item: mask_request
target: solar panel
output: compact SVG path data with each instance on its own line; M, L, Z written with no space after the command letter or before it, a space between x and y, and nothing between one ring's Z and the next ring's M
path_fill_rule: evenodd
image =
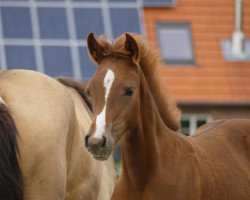
M133 8L126 8L128 9L120 8L112 8L111 10L110 8L110 12L112 27L112 29L114 37L116 37L125 32L141 33L140 32L140 26L139 21L138 10Z
M96 65L94 65L88 56L86 45L86 38L90 32L94 32L96 36L103 34L109 39L113 39L121 34L125 32L130 32L141 33L140 15L142 4L142 0L11 0L0 0L0 63L1 69L6 69L20 68L37 70L52 76L73 76L77 78L86 80L92 76L96 69Z
M48 74L52 76L73 76L72 63L72 58L71 54L70 47L62 46L43 46L42 48L44 64L45 68L44 69L46 74Z
M6 45L5 47L6 59L7 65L9 69L22 68L33 70L36 70L35 66L36 66L35 54L34 47L32 46L23 45L18 46L12 45Z
M67 23L66 10L63 8L38 8L38 17L39 21L40 33L41 38L61 39L64 39L69 38L68 27Z
M80 57L80 62L81 66L88 66L83 68L82 69L82 77L85 77L84 79L84 80L88 79L86 77L90 77L92 76L96 69L96 65L89 59L85 59L88 57L88 52L86 47L78 47L78 49Z
M3 1L11 1L9 0L0 0L0 2ZM21 1L30 1L28 0L18 0Z
M31 19L30 10L29 8L6 7L2 7L1 10L2 24L3 34L5 38L31 38L33 34L32 33Z
M103 19L102 14L102 10L98 8L77 8L75 9L74 10L74 17L76 26L77 38L80 39L86 38L90 32L94 32L96 36L104 33Z

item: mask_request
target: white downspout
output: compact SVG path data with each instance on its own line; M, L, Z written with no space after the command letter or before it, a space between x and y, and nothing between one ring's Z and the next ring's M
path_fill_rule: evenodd
M243 0L235 0L235 29L233 33L232 40L232 54L236 57L240 59L244 59L245 58L244 47L244 41L245 37L242 29L242 25L243 7Z

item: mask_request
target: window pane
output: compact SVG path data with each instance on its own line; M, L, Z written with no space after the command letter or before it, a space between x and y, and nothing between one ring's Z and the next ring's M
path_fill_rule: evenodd
M189 35L187 30L160 30L159 32L162 46L162 50L165 54L164 53L164 58L169 59L191 59L192 57L191 46L189 40Z
M140 33L140 26L139 21L138 10L133 8L129 9L116 8L114 9L110 9L110 16L112 25L113 35L115 37L119 36L120 35L125 32Z
M186 135L190 135L190 121L185 119L182 119L181 122L181 133Z
M33 37L31 25L31 19L30 12L29 8L25 8L7 7L3 7L1 8L2 22L3 30L3 34L5 38L31 38Z
M61 8L38 8L38 15L39 19L40 31L41 38L49 38L60 39L67 38L69 37L68 32L66 14L65 9Z
M84 80L88 80L93 75L96 70L96 66L91 60L88 55L88 52L86 47L80 47L78 48L80 57L80 61L82 76Z
M70 47L65 47L59 46L61 47L49 46L43 46L42 49L44 63L44 67L45 73L51 76L73 76L73 72L72 67L73 67L72 62Z
M190 121L188 120L183 120L182 118L181 123L181 127L185 128L189 128L190 126Z
M36 65L34 47L32 46L14 46L9 45L5 46L6 57L7 67L9 69L23 68L24 69L36 70Z
M206 120L204 120L198 119L196 123L196 126L197 128L205 124L206 124Z
M101 9L90 8L86 9L82 8L76 9L74 9L74 14L75 22L76 26L77 38L82 39L87 37L90 32L94 32L97 36L98 35L104 34L103 19Z
M191 135L190 134L190 128L182 128L181 131L181 133L187 136Z
M172 64L192 64L194 63L193 58L193 53L191 37L189 28L187 24L162 24L158 26L159 45L161 50L161 53L166 62Z

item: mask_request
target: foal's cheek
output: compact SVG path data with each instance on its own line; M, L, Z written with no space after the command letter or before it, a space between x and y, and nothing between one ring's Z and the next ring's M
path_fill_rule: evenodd
M131 101L132 105L129 106L127 112L126 120L127 122L126 126L132 128L134 128L138 121L138 119L139 105L135 102L132 103Z

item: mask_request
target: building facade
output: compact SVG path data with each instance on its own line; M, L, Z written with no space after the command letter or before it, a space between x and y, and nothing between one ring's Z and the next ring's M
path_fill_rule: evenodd
M250 7L250 0L222 0L218 1L204 0L97 0L0 0L0 66L2 70L19 68L35 70L45 73L51 76L72 76L77 79L88 80L97 68L89 59L86 47L86 38L89 32L93 32L97 35L104 34L110 41L125 32L132 32L146 35L153 47L160 49L165 64L161 69L167 92L172 95L183 112L182 125L182 132L188 135L193 133L198 126L215 119L242 117L250 119ZM235 19L236 8L240 11L238 15L239 21Z
M177 101L183 113L182 124L182 131L186 134L192 134L199 125L212 120L227 118L250 118L250 2L237 0L224 0L216 1L204 0L200 1L194 0L177 0L175 5L167 8L159 7L144 8L144 18L146 34L152 46L160 48L162 56L165 62L161 69L167 90ZM235 30L241 33L244 37L242 41L242 52L243 56L233 54L232 40ZM237 10L240 2L242 6L242 11ZM237 29L237 20L239 21L241 30ZM236 19L237 16L241 18Z

